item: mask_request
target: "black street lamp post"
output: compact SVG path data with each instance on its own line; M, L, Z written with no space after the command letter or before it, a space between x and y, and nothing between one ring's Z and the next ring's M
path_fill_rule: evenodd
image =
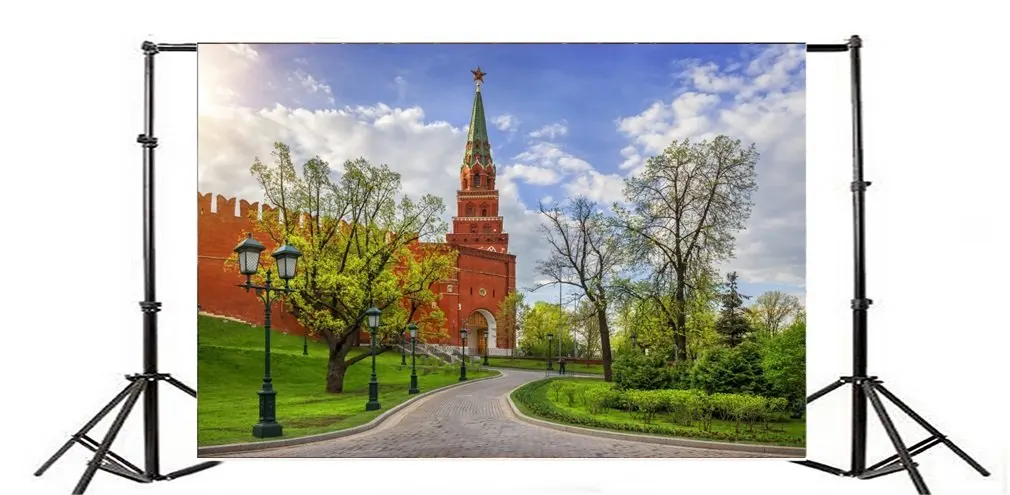
M417 331L417 326L412 323L408 324L408 328L411 339L411 348L412 346L411 355L411 365L412 371L410 381L410 387L407 394L415 394L419 393L416 371L416 356L415 351Z
M308 331L307 329L303 335L303 355L307 356L308 354L308 338L307 340L308 335Z
M466 370L466 346L468 330L464 328L460 330L461 340L461 372L460 376L459 381L467 381Z
M406 332L401 332L400 336L401 342L401 366L405 366L406 362L405 357L406 357L405 350L405 346L406 342L405 337Z
M488 357L489 341L489 330L485 328L484 333L484 338L485 342L484 351L483 365L489 365Z
M637 334L632 332L631 336L631 340L632 350L634 353L637 349L637 345L636 342L637 338Z
M273 388L270 369L271 315L272 296L276 291L283 294L294 292L289 287L289 281L294 277L300 252L289 244L285 244L270 254L275 260L279 277L284 281L284 287L273 287L272 282L272 274L270 270L266 271L264 285L253 285L250 277L258 272L260 254L265 249L264 245L252 238L252 234L248 233L246 239L239 243L233 251L237 253L241 273L246 276L246 283L238 285L248 291L254 288L265 304L264 332L264 374L262 386L259 392L259 422L253 426L253 437L262 438L282 436L282 427L276 420L276 392Z
M547 361L547 370L553 370L552 359L552 352L553 350L552 345L553 337L553 333L547 333L548 344L547 348L548 352Z
M378 383L376 373L376 334L380 321L381 311L374 306L369 309L366 312L371 339L371 357L372 361L371 370L371 375L369 385L369 399L366 405L366 411L373 411L381 408L378 398Z

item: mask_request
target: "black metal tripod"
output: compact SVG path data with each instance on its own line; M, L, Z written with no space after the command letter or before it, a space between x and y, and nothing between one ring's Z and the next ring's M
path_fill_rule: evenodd
M887 389L877 377L867 375L867 310L873 302L865 294L865 221L864 193L871 183L863 180L860 49L863 43L859 36L853 35L846 44L806 45L807 52L849 52L851 59L851 78L853 133L853 180L850 187L853 194L854 228L854 288L854 297L851 302L853 314L853 375L844 377L808 397L809 403L847 384L852 384L851 466L848 471L810 460L793 462L840 476L870 479L906 470L920 495L926 495L930 493L912 458L932 447L941 444L945 445L982 475L989 476L989 472ZM867 399L872 405L897 453L866 468ZM929 437L911 446L906 446L891 419L880 396L884 397L930 433Z
M140 304L143 315L143 373L125 376L129 384L75 434L35 472L35 476L40 476L73 446L79 444L95 453L72 494L83 494L99 469L103 471L140 483L170 480L207 469L221 463L217 461L204 462L166 474L161 474L159 464L158 382L164 381L195 398L198 392L165 373L159 373L157 369L157 314L162 304L155 300L154 151L159 141L153 136L154 116L154 55L160 51L171 52L196 52L196 44L156 44L146 41L142 46L145 56L145 132L136 139L144 147L144 255L145 299ZM144 399L145 463L143 470L111 450L112 445L141 395ZM89 436L89 432L122 402L122 406L101 443Z

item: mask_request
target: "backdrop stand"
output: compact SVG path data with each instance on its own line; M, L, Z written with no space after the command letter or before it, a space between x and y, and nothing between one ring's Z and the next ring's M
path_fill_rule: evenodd
M867 375L867 311L872 302L865 294L865 222L864 193L871 183L863 180L863 159L862 136L860 52L862 41L858 35L853 35L846 44L813 44L805 46L808 52L849 52L851 59L851 81L853 133L853 180L850 187L853 194L854 236L854 297L851 302L853 318L853 371L851 376L845 376L808 397L809 403L847 384L852 386L851 463L849 471L809 460L793 462L836 475L861 479L870 479L906 470L920 495L929 495L929 491L912 458L932 447L941 444L945 445L982 475L990 476L986 470L939 431L883 386L883 382L876 377ZM871 404L897 453L866 468L867 401ZM927 431L929 437L909 447L902 439L886 410L881 396L887 399Z
M83 494L98 470L107 472L140 483L170 480L207 469L221 463L217 461L204 462L162 475L159 464L158 383L163 381L195 398L198 392L165 373L159 373L157 365L157 315L162 304L155 299L155 249L154 150L159 142L154 135L154 56L160 52L196 52L197 44L156 44L144 41L142 48L145 58L145 132L136 139L144 148L143 208L144 212L144 265L145 299L140 304L143 315L143 373L125 376L129 384L75 434L48 460L34 474L39 477L73 446L79 444L92 451L94 455L74 490L74 494ZM143 396L145 461L143 470L110 449L126 420L141 396ZM87 434L122 402L123 404L101 443Z

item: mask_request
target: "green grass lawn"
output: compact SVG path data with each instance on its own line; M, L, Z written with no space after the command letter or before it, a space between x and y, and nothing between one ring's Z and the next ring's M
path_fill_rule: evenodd
M277 396L277 420L284 428L283 439L334 431L361 425L409 398L410 356L405 367L400 366L400 352L388 351L376 357L381 410L366 412L371 362L367 357L348 368L342 394L325 393L328 349L324 343L309 341L309 356L302 355L303 338L274 332L271 336L271 372ZM252 434L252 427L258 420L258 396L263 374L263 328L218 318L198 316L198 446L259 441ZM420 355L417 361L418 384L422 393L458 382L460 369ZM498 372L467 366L468 378L485 377ZM366 349L353 349L348 357L362 354Z
M488 357L489 366L496 367L525 369L536 370L546 370L546 359L515 359L504 357ZM586 365L587 364L566 363L566 372L603 375L603 366L594 364ZM558 364L556 359L552 359L553 369L558 371Z
M674 422L671 414L659 414L648 423L633 413L621 410L607 409L594 415L583 404L580 392L599 387L608 387L612 385L592 378L554 378L526 384L512 393L513 401L523 414L553 422L604 430L682 437L729 442L755 443L799 447L805 446L805 419L791 419L768 424L768 430L762 425L756 425L752 431L745 426L739 431L733 421L713 419L710 431L704 431L697 424L689 425ZM571 402L562 388L556 395L551 382L563 381L565 388L575 389Z

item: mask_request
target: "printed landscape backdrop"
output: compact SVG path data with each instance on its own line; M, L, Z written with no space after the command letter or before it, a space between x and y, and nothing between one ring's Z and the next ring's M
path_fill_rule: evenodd
M494 368L541 370L512 396L528 414L557 422L666 435L799 447L804 446L805 320L805 50L803 44L201 44L199 50L199 162L200 446L255 441L252 425L263 423L260 395L264 371L264 304L254 291L243 290L232 250L248 233L266 246L254 284L274 265L269 252L287 241L303 253L290 295L273 302L271 356L276 418L285 438L327 432L360 425L409 397L410 347L402 335L409 322L419 326L417 373L425 391L458 382L461 347L469 357L489 355L488 363L470 362L470 379L495 374ZM365 310L374 305L384 312L376 341L381 409L366 410L370 364ZM553 386L560 356L570 369L590 375ZM416 454L453 458L451 452Z

